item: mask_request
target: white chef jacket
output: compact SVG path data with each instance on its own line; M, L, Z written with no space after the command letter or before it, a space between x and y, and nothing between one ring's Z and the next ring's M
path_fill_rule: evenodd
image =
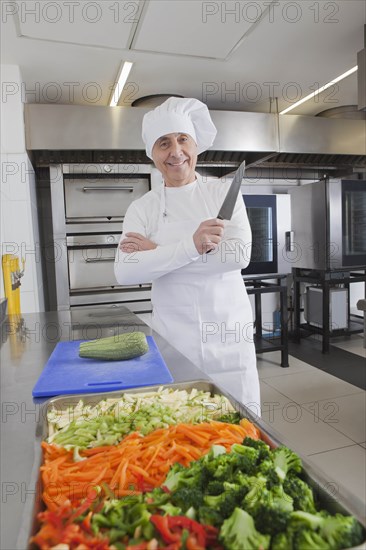
M251 408L259 414L259 386L253 339L253 323L251 307L241 275L241 270L248 265L251 251L251 231L243 200L239 193L231 221L225 221L224 235L220 245L211 253L202 255L198 253L193 240L193 235L201 222L207 219L216 217L230 184L219 180L204 180L198 176L196 181L181 187L162 187L151 191L132 203L125 216L121 241L125 233L134 232L140 233L157 244L157 249L123 254L119 249L116 254L115 273L118 283L126 285L152 282L153 328L222 387L247 404L252 403Z

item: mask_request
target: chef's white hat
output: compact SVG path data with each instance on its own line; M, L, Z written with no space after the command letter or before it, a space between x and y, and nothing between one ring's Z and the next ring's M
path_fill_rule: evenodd
M164 135L171 133L185 133L191 136L197 144L198 153L205 151L213 144L217 131L211 119L207 106L199 100L192 98L179 98L171 97L144 116L142 126L142 137L146 147L147 157L152 158L152 149L157 139Z

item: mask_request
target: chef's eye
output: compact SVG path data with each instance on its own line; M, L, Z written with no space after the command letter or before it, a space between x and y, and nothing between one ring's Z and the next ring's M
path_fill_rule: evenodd
M188 140L188 136L184 135L181 135L179 139L180 139L180 141L186 142Z
M160 145L161 148L167 148L168 144L168 141L161 141L159 145Z

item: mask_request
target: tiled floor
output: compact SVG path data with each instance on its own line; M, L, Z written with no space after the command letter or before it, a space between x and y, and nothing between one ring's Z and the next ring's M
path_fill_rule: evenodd
M357 387L290 356L288 370L280 367L280 352L271 352L258 356L258 370L261 384L262 410L262 418L268 425L272 432L278 432L282 441L297 451L323 473L326 480L334 486L339 493L360 501L366 508L366 392ZM339 340L333 345L366 358L361 336L356 335L343 342Z

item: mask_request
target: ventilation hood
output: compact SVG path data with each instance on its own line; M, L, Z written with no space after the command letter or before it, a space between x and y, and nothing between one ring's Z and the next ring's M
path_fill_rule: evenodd
M311 179L329 176L338 177L366 171L366 125L364 120L338 119L306 116L211 110L211 115L218 132L213 147L199 156L198 160L201 167L213 175L222 176L230 172L245 159L247 167L246 176L259 178ZM151 109L140 107L117 107L35 104L25 104L26 145L34 165L41 166L57 163L147 163L152 162L146 156L141 136L142 117Z

